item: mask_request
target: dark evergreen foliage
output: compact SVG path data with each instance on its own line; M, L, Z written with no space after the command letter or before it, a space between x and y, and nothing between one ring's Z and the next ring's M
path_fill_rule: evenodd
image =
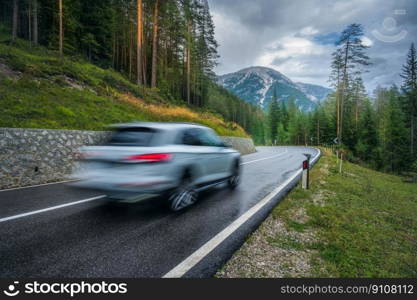
M180 101L197 109L215 111L227 120L234 121L246 129L259 142L264 142L263 114L260 110L243 102L215 84L214 68L218 62L217 43L214 34L214 27L207 0L160 0L157 4L157 19L154 18L156 0L142 0L142 25L143 29L142 46L139 57L137 53L138 37L137 31L138 17L137 0L104 0L96 1L74 0L62 0L63 8L63 51L64 55L85 59L103 68L112 68L131 80L151 87L154 72L157 80L155 86L166 99L177 103ZM59 50L59 18L58 1L44 0L0 0L0 30L9 32L10 42L13 42L12 29L14 24L17 29L17 38L29 40L36 44L34 38L36 30L39 45L46 47L51 50ZM18 6L17 19L13 18L15 2ZM142 79L138 80L138 64L142 68L141 72ZM224 106L228 109L218 109ZM154 28L157 34L155 39Z

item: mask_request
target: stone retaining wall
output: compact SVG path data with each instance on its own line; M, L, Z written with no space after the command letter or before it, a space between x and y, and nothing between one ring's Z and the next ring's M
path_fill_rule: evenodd
M100 144L110 136L111 132L105 131L54 130L9 128L0 128L0 189L27 186L65 180L71 172L74 162L76 150L83 145L91 145ZM247 138L223 137L225 141L244 154L252 153L256 151L252 140Z
M242 155L256 152L256 150L253 142L252 139L248 138L230 137L223 136L222 139L231 146L235 149L239 151Z

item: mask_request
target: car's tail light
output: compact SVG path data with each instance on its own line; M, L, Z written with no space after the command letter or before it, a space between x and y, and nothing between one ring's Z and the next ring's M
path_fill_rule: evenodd
M129 156L124 158L124 161L130 163L149 163L162 162L166 162L172 159L172 154L163 153L159 153L157 154L147 154L135 155Z

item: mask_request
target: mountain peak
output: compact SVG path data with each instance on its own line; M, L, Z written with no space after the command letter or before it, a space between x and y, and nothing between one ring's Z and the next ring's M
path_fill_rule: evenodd
M223 75L218 77L218 83L241 98L249 102L260 106L266 108L274 93L274 90L276 90L279 101L289 102L292 98L302 111L312 111L317 105L317 103L324 99L329 93L330 89L315 85L302 83L296 83L280 72L271 68L260 66L252 66L240 70L236 72Z
M248 73L257 75L263 77L279 77L283 79L288 82L292 82L290 79L280 72L274 69L268 67L260 66L250 66L252 67L247 67L240 70L236 72L223 75L221 77L229 75L233 75L237 73L240 74L245 73L243 74L248 74Z
M268 67L260 66L250 66L252 67L247 67L240 70L237 72L246 72L250 71L261 72L275 72L280 73L280 72L274 69Z

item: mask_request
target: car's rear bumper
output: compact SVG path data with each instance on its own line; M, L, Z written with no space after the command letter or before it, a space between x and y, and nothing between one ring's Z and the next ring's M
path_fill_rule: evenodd
M144 179L135 179L135 180L124 178L108 178L91 177L87 178L82 178L69 184L77 188L95 190L101 192L110 198L119 199L134 199L142 197L146 198L158 196L174 188L175 186L175 181L165 177L151 177Z

